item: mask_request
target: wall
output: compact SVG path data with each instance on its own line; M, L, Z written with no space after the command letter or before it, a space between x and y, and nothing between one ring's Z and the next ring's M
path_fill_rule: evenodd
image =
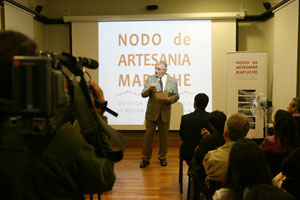
M56 53L59 54L63 52L64 51L68 53L70 52L70 44L69 29L69 25L67 24L50 25L52 24L46 26L46 47L47 51L51 51Z
M87 0L83 1L79 0L52 0L46 2L45 11L46 16L53 18L61 17L65 15L73 16L92 15L131 15L154 14L186 13L213 12L238 12L242 11L242 3L246 12L250 15L255 15L260 14L265 11L263 4L264 0L194 0L162 0L164 1L156 0ZM145 6L155 4L160 8L154 11L147 11Z
M285 109L288 105L291 99L297 95L297 78L298 62L299 30L299 0L293 0L295 1L290 1L290 3L279 9L275 11L274 24L274 73L273 84L274 89L273 92L273 99L275 110L280 109Z
M227 78L226 76L227 72L226 68L227 62L226 52L231 51L235 51L236 45L236 28L235 23L232 23L231 27L228 27L226 20L221 21L215 21L212 24L212 38L214 38L212 41L212 92L213 110L220 110L226 113L226 109L227 103L226 99L227 93L226 95L227 88L226 86L227 82Z
M274 19L272 18L265 21L242 22L239 23L238 28L238 51L268 51L268 77L267 94L265 94L269 100L272 100L273 70L273 62L274 40Z
M46 25L43 23L35 20L34 23L34 33L35 37L34 39L38 46L38 49L44 51L46 51L47 50L46 45Z
M4 28L3 19L4 21L3 16L3 8L0 4L0 30Z

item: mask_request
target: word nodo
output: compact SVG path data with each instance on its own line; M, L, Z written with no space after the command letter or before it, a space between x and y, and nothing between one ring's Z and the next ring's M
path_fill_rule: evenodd
M150 36L147 34L141 34L140 36L136 34L130 34L128 37L127 34L122 35L120 34L118 35L119 41L118 45L121 46L125 46L129 45L130 44L131 46L135 46L139 44L143 46L145 46L149 44L150 42L154 45L156 46L160 45L161 41L161 35L157 33L156 33L151 36ZM128 43L129 41L129 44Z

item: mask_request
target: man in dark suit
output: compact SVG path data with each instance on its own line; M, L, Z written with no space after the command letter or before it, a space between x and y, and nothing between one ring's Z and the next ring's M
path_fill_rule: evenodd
M207 106L209 99L207 95L203 93L200 93L195 96L194 101L194 105L195 111L191 113L182 116L181 120L180 129L180 136L183 142L181 145L180 150L180 155L187 163L188 165L191 160L192 160L195 147L198 145L200 140L201 140L202 136L201 132L203 128L210 130L210 128L208 120L208 114L210 114L204 110Z
M299 136L300 136L300 98L296 97L294 98L293 98L289 104L288 108L287 108L289 112L293 115L294 120L296 124Z
M205 137L204 135L199 144L195 149L193 158L189 164L188 176L192 177L191 182L190 192L191 196L194 195L192 199L199 199L200 190L204 190L203 186L205 186L203 183L205 179L206 175L204 167L202 163L204 157L208 151L213 150L224 144L225 140L223 135L224 131L225 122L227 118L225 114L221 111L215 110L209 114L209 122L212 132L205 131Z

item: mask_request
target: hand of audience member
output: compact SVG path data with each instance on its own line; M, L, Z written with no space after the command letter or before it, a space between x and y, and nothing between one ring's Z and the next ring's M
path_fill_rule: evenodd
M205 128L204 127L201 131L201 135L203 136L208 135L210 135L210 132Z

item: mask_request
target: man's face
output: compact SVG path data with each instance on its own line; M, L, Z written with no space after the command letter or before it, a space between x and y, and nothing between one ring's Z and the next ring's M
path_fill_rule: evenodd
M288 112L290 112L292 114L296 114L297 110L297 108L295 103L292 99L291 102L290 101L288 108L287 106Z
M165 74L164 64L159 64L155 66L155 73L156 77L160 78L164 76L163 75Z

